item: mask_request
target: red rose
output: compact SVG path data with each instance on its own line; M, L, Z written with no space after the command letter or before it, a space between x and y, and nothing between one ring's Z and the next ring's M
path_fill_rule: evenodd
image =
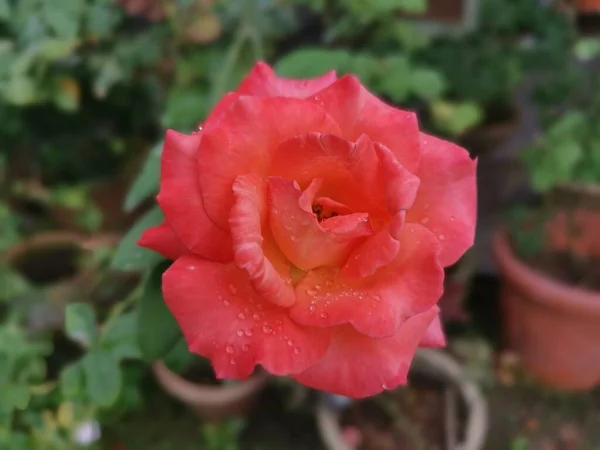
M417 346L441 346L445 344L436 304L442 293L444 267L454 263L473 242L476 211L475 162L458 146L420 132L415 114L388 106L367 91L353 75L337 79L333 72L312 80L279 79L265 63L258 63L236 92L226 95L203 124L203 130L188 136L169 130L164 148L159 203L167 220L144 234L139 243L176 261L163 276L163 296L187 339L190 350L210 359L218 377L244 379L259 364L272 374L292 377L305 385L351 397L365 397L403 384Z

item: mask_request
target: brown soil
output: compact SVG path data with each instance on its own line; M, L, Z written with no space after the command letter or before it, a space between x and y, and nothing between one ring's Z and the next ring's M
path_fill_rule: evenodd
M527 261L530 265L551 277L572 286L576 286L596 291L600 291L600 259L592 257L580 258L567 252L560 252L544 251L535 257L531 258Z
M343 424L357 427L361 434L362 440L359 450L442 450L446 448L445 427L445 409L446 405L443 385L428 379L416 378L411 380L407 387L398 389L383 396L379 396L356 403L346 412L343 418Z

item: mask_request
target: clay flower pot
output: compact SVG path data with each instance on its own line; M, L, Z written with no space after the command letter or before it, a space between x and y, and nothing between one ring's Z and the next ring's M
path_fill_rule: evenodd
M200 384L189 381L167 368L165 364L159 361L153 364L152 368L155 378L167 393L185 404L201 418L210 421L223 419L242 414L248 410L256 396L264 387L268 379L268 375L260 370L246 380L231 384L216 385Z
M600 12L600 0L576 0L576 6L577 10L581 13L589 13Z
M488 428L488 414L487 403L477 384L471 381L458 362L447 354L439 350L429 349L419 349L412 363L411 372L424 375L430 378L441 381L445 384L450 386L460 399L465 408L466 416L460 442L456 436L448 437L447 447L456 450L481 450L484 446ZM319 430L323 441L328 450L352 450L354 446L348 445L348 433L345 433L340 424L341 420L339 408L334 408L324 395L317 406L317 418ZM447 416L452 423L456 418L457 412L455 407L453 412ZM452 429L457 423L453 423L448 429ZM348 403L352 401L348 399Z
M507 235L500 229L493 238L493 252L504 281L501 294L501 304L503 311L505 332L509 346L517 352L524 366L543 381L560 388L576 390L587 390L600 383L600 293L565 284L527 266L517 258L512 250Z
M510 115L504 119L486 124L481 124L468 132L460 138L460 142L469 152L472 156L478 156L496 148L503 144L512 136L519 125L520 116L519 111L516 107L511 107Z

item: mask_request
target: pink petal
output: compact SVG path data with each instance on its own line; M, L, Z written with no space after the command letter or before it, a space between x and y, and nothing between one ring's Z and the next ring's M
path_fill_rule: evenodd
M278 245L289 260L297 267L306 270L321 266L339 266L348 256L354 247L360 244L363 238L372 234L372 229L369 223L367 214L356 214L334 217L319 223L315 215L310 208L314 195L320 184L317 180L310 185L305 192L310 192L309 200L291 181L280 177L269 177L267 183L268 188L269 218L270 229Z
M408 372L418 344L427 328L438 312L438 308L435 306L426 311L411 317L401 324L396 334L388 338L374 339L360 334L350 327L342 327L336 328L328 351L324 357L306 371L293 377L299 382L313 388L354 398L362 398L378 394L387 389L395 389L398 385L406 383Z
M312 131L324 133L339 133L339 127L323 110L313 103L304 100L285 98L240 97L227 109L216 123L205 129L197 157L197 162L200 173L200 182L205 207L208 214L221 228L227 229L228 216L234 200L231 188L235 179L239 175L249 173L265 176L273 153L280 143L291 136L299 135Z
M359 333L378 338L392 336L409 317L427 310L436 304L442 293L444 272L438 261L439 243L429 230L417 224L407 224L400 238L400 250L397 257L388 265L380 269L371 276L360 279L344 278L343 272L339 273L333 269L321 268L309 272L296 287L296 302L290 309L290 315L297 322L304 325L318 327L329 327L346 324L351 324Z
M407 214L407 221L422 224L432 231L437 237L441 245L440 262L446 267L455 263L473 243L475 230L477 208L476 175L476 161L471 160L466 150L452 143L421 133L421 143L423 154L419 175L421 182L415 203Z
M166 304L178 322L188 343L190 350L211 360L217 377L243 379L252 373L256 364L260 364L269 372L275 375L286 375L298 373L313 365L326 351L330 341L330 330L321 330L302 327L290 320L286 309L265 301L254 292L246 272L232 264L224 264L203 260L190 254L178 259L163 275L163 292Z
M379 142L389 148L396 157L399 163L412 173L417 173L421 153L419 139L419 132L417 119L414 113L397 109L384 103L364 88L356 77L347 74L327 88L313 96L311 100L324 108L330 116L334 118L342 130L342 136L353 142L364 133L374 142Z
M203 138L201 133L186 135L170 130L167 133L162 158L161 185L157 199L165 215L166 219L173 228L185 246L195 253L204 257L220 261L230 261L232 257L232 246L230 234L217 227L213 221L207 215L203 203L196 164L196 155Z
M433 320L428 327L426 331L419 344L419 347L437 348L441 348L445 347L447 343L445 335L439 313Z
M264 181L256 175L251 174L238 176L233 186L235 202L230 214L229 222L233 239L234 257L236 264L247 271L251 282L256 292L265 299L281 306L291 306L295 301L295 294L291 282L289 266L280 274L263 252L264 239L261 232L265 228L267 216L266 193Z
M396 257L400 249L400 242L391 236L389 229L386 228L369 238L352 253L347 260L341 271L341 276L349 278L364 278L372 275L379 269L391 263Z
M240 95L246 95L270 97L281 97L304 98L308 97L322 90L334 82L337 78L335 70L319 77L308 79L294 79L278 77L269 65L263 62L258 62L247 77L243 80L237 91Z
M323 178L323 184L318 194L343 204L354 211L367 212L377 215L386 215L385 195L382 182L379 178L379 161L372 143L366 136L362 136L354 143L340 137L315 133L306 133L286 140L279 145L273 156L268 174L297 181L301 187L306 188L314 179Z
M165 221L160 225L146 230L138 241L138 245L142 246L157 252L169 259L174 260L190 252L183 244L171 226Z

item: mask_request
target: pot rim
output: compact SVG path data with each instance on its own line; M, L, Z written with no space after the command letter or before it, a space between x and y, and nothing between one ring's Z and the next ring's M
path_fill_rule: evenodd
M166 391L183 402L189 404L211 406L236 403L252 395L264 387L269 377L267 373L261 370L253 374L247 379L231 385L222 385L216 386L194 383L185 379L171 370L162 361L158 361L152 364L152 370L156 379Z
M505 228L501 228L496 231L493 237L492 250L501 273L520 288L528 293L531 301L560 309L573 314L600 316L600 293L580 287L568 285L552 278L540 271L530 267L517 258L511 248Z
M442 379L454 386L467 407L468 413L467 422L465 426L465 441L455 445L454 450L481 450L485 442L489 424L487 403L483 394L478 385L467 376L460 364L453 358L440 350L423 348L417 350L412 365L411 370ZM325 444L331 450L354 450L344 442L340 425L340 413L328 406L323 394L317 406L317 418L319 430Z
M68 231L49 231L36 234L18 242L13 246L9 248L0 261L7 263L13 261L31 249L36 247L56 245L66 244L78 246L84 251L84 247L83 243L85 239L81 234Z

